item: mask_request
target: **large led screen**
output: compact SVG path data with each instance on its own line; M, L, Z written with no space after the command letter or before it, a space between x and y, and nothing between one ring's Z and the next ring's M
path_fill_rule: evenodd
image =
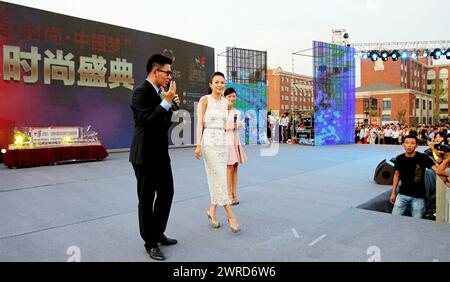
M0 2L0 147L4 148L13 141L13 131L15 127L82 126L90 126L97 132L102 143L107 149L126 148L130 145L133 129L133 119L130 104L133 88L143 82L146 76L146 62L150 55L157 53L165 54L175 60L172 67L181 101L181 108L187 110L183 116L193 119L194 104L200 96L207 93L209 76L214 70L214 52L213 48L163 36L63 15L12 4ZM193 142L193 129L188 139Z
M355 49L350 47L314 41L313 44L314 56L314 61L313 65L314 69L314 131L315 135L314 139L315 145L319 146L323 145L350 144L354 143L355 109Z

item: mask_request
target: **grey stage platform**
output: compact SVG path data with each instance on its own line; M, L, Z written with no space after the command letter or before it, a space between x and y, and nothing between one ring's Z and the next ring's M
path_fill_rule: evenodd
M366 261L370 260L393 261L450 261L450 225L359 209L355 207L392 188L375 184L372 180L375 166L383 159L395 156L403 151L400 146L358 145L315 147L281 144L279 153L272 157L260 157L260 147L246 147L250 160L240 168L238 194L242 204L234 208L242 227L241 233L234 235L227 226L223 209L217 214L224 227L216 230L209 228L205 210L210 203L203 162L193 158L193 148L171 149L173 171L175 182L175 195L166 235L179 239L179 245L161 248L169 261ZM80 249L80 261L152 261L145 251L138 231L136 186L133 171L127 160L128 153L113 153L105 161L11 170L0 166L0 261L66 261L73 258L70 246Z

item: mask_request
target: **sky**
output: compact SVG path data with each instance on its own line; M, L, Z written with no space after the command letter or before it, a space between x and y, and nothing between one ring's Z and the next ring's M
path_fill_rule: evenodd
M294 72L312 75L312 59L307 57L292 56L293 52L311 48L313 40L331 42L332 29L346 29L351 43L392 42L450 40L449 18L450 14L450 1L446 0L315 0L232 0L222 1L200 0L129 0L125 1L49 0L10 0L4 1L49 11L167 36L212 47L217 54L225 51L227 46L249 49L267 51L268 68L281 67L285 70L292 71L292 64L294 60ZM219 69L225 68L225 61L218 60Z

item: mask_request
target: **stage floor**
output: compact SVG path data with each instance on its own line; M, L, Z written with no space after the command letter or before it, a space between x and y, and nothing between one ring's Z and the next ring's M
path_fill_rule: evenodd
M391 261L450 261L450 229L450 225L437 223L427 220L393 216L389 214L359 209L355 207L392 188L374 183L373 176L375 168L382 159L389 159L403 152L401 146L365 145L347 145L324 147L316 147L280 144L278 155L270 157L262 157L258 146L246 146L249 162L240 167L238 193L241 204L233 208L243 229L239 234L232 233L226 222L223 210L219 209L218 218L223 227L219 229L210 229L205 211L210 202L203 161L193 158L193 148L170 149L175 185L175 194L166 235L180 240L176 246L160 247L169 261L368 261L372 260ZM103 162L91 162L22 169L10 169L0 165L0 261L66 261L72 259L71 246L79 248L81 261L152 261L144 250L138 227L136 187L134 173L128 161L128 153L112 153Z

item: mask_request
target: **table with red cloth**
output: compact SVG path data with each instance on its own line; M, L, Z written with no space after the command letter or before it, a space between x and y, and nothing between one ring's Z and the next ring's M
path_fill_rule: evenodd
M61 162L74 160L77 161L104 160L108 155L106 149L101 145L88 145L84 146L76 146L54 147L23 149L7 150L4 156L4 164L10 168L20 168L40 166L53 165Z

